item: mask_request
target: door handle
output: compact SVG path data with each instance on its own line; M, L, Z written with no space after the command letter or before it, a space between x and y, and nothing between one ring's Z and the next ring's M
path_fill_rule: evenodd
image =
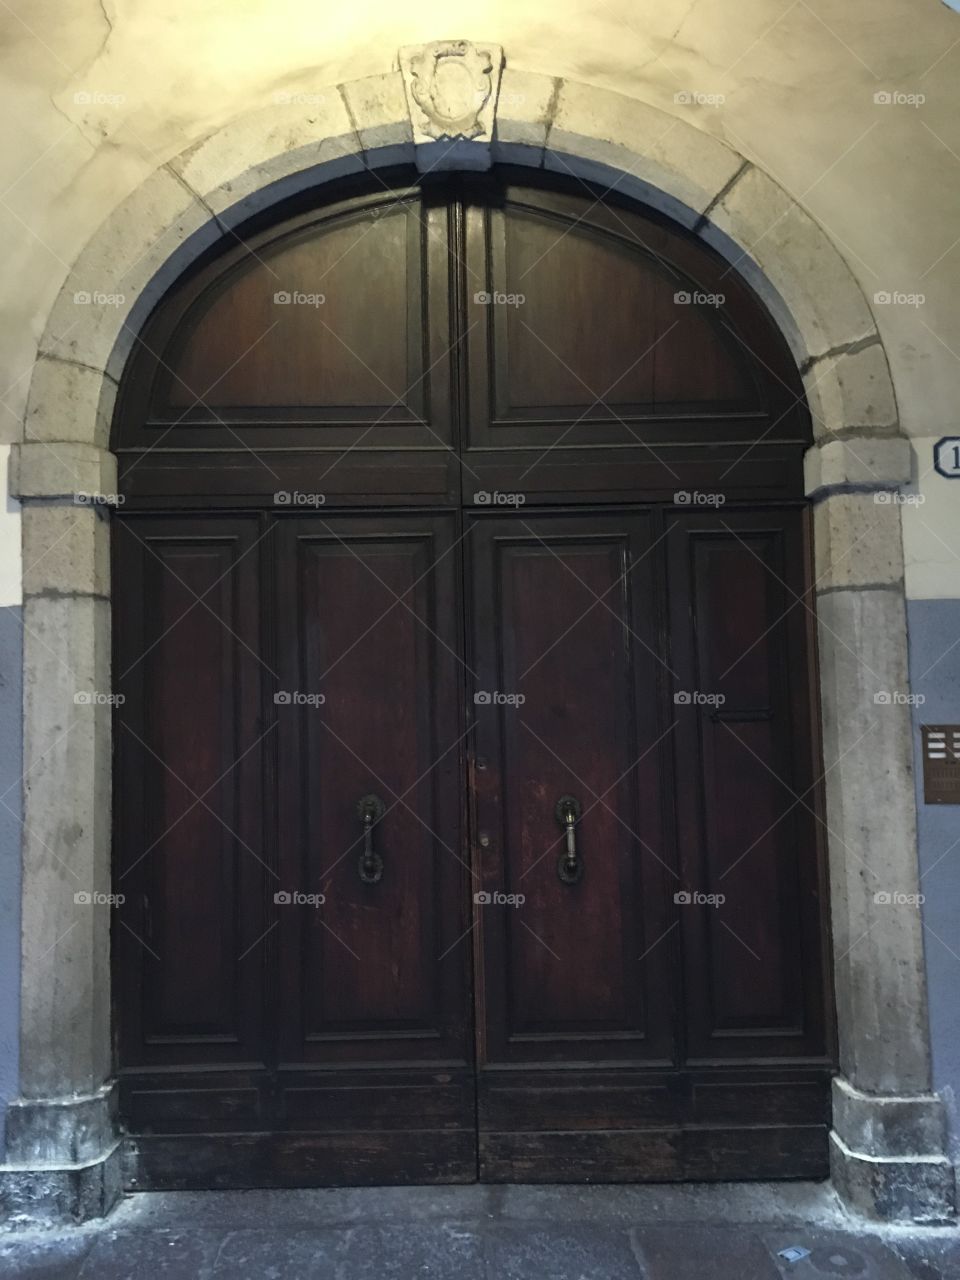
M563 795L557 802L555 809L555 816L565 833L565 847L558 862L558 876L564 884L576 884L582 879L584 867L577 849L576 836L576 825L581 815L581 807L579 801L571 795Z
M385 808L382 800L376 794L370 794L361 798L357 806L357 811L363 825L363 848L358 865L360 880L366 884L376 884L382 879L384 864L381 855L373 849L373 830L375 825L384 816Z

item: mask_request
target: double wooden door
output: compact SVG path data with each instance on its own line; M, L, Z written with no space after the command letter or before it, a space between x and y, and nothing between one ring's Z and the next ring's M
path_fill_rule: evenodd
M680 513L649 508L526 513L417 512L125 518L118 526L118 571L142 588L120 601L120 646L145 655L122 678L120 821L132 858L119 868L122 1030L132 1049L121 1077L124 1113L140 1155L139 1185L233 1185L452 1180L608 1180L815 1174L824 1170L825 1079L814 820L805 800L813 784L804 610L789 610L789 582L803 572L802 512Z
M115 655L114 1016L119 1091L131 1186L197 1187L468 1180L611 1180L825 1175L832 1052L803 453L810 436L801 383L786 344L744 282L696 237L611 193L500 170L471 180L350 179L331 196L246 223L196 265L152 313L121 382L113 431L124 501L114 520Z

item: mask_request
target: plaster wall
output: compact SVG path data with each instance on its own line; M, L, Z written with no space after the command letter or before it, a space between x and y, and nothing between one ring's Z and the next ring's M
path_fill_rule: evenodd
M880 0L867 6L832 0L739 0L603 1L492 0L484 6L426 0L411 11L377 1L321 9L306 0L213 0L200 6L176 0L23 0L0 11L0 114L7 134L0 164L0 220L7 281L0 316L0 364L4 368L2 439L17 438L35 347L57 291L79 250L114 207L152 171L204 135L244 112L293 98L309 110L334 84L389 70L399 46L449 36L496 40L506 48L509 66L575 79L636 97L723 140L776 179L825 227L867 294L923 295L923 304L893 301L875 306L877 320L891 363L904 431L917 435L947 434L954 426L960 342L960 250L955 210L960 206L960 138L952 92L960 56L960 19L937 0Z

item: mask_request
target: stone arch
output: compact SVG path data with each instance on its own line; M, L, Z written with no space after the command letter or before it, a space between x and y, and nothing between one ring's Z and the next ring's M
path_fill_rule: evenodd
M568 173L606 185L656 207L715 246L753 286L779 322L803 374L816 433L897 434L895 393L877 326L859 284L825 232L780 185L726 144L683 120L634 99L589 85L505 68L492 137L458 144L441 157L443 167L482 167L492 159ZM309 104L276 105L238 118L157 168L100 226L69 273L45 326L27 410L27 438L66 438L38 434L66 424L47 421L65 378L50 366L67 361L115 385L140 322L169 285L202 250L255 213L300 190L352 173L415 160L425 146L416 143L400 71L335 86ZM67 438L102 446L111 406L109 391L95 397L96 420L89 418L94 384L76 376L78 419ZM92 305L78 325L75 295L122 297L120 304Z
M909 479L910 448L899 434L894 391L881 339L860 285L824 231L782 187L731 148L688 123L631 98L585 84L506 68L486 133L448 143L424 140L410 111L402 70L335 86L320 96L243 115L167 162L115 209L82 251L51 310L30 388L24 442L16 451L12 489L24 502L25 693L24 898L20 1099L9 1108L7 1174L18 1195L75 1217L104 1212L117 1194L119 1158L110 1091L109 926L105 911L76 922L73 895L78 886L110 891L110 707L73 703L77 688L110 689L108 522L100 505L76 506L75 493L113 494L116 470L107 446L117 383L135 336L155 302L194 259L252 215L296 191L351 173L398 163L475 168L502 161L572 173L652 204L709 242L752 284L781 326L803 375L816 441L807 458L808 492L813 497L834 946L841 1059L834 1100L833 1164L836 1183L854 1204L877 1217L944 1218L953 1211L952 1169L943 1153L942 1112L931 1088L921 929L917 908L876 912L863 865L903 892L917 886L916 843L908 710L892 709L864 746L870 696L876 687L906 688L906 635L899 508L872 499Z

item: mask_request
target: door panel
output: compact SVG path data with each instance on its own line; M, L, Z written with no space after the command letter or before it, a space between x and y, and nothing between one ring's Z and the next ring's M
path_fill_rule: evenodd
M654 744L658 738L657 683L650 649L657 633L657 613L649 550L648 515L477 519L472 528L474 667L481 686L474 691L475 749L487 766L476 772L478 830L490 833L491 846L482 850L483 889L524 895L522 907L504 911L479 910L487 988L485 1060L636 1058L670 1059L670 1039L662 996L667 984L666 949L645 968L637 959L662 929L666 865L660 843ZM558 799L572 793L583 810L575 831L584 870L578 884L563 883L557 869L565 839L555 811Z
M456 573L451 517L393 517L285 520L277 530L280 566L278 628L281 872L285 890L325 894L322 910L280 913L285 986L300 1017L285 1021L283 1059L464 1055L466 1016L463 953L442 964L437 958L464 928L460 888L466 867L461 848L459 787L461 746ZM380 796L386 812L373 831L374 852L383 859L382 878L375 884L361 881L362 824L356 805L368 794Z
M462 1176L473 1176L473 1103L467 945L458 942L467 931L468 872L461 832L463 742L458 584L453 517L395 515L281 520L277 531L277 702L281 892L292 898L277 909L283 1015L279 1031L280 1090L285 1124L331 1132L380 1129L382 1143L404 1152L404 1131L437 1130L461 1139L456 1163ZM371 826L372 853L380 863L379 879L362 879L363 825L357 806L366 796L378 796L384 812Z
M692 283L670 260L670 237L660 229L644 228L643 238L630 235L629 219L599 237L590 224L588 197L579 210L530 208L521 190L512 190L503 209L470 208L467 217L487 225L476 229L470 243L489 243L489 274L481 287L486 296L516 301L472 303L471 320L488 313L488 322L470 333L481 360L485 338L492 348L493 395L489 416L500 430L529 421L576 424L571 435L631 440L621 419L687 410L693 401L742 413L759 407L746 360L716 322L716 308L678 303L674 298ZM695 372L690 369L687 354L693 348L701 355ZM495 431L471 441L492 443ZM611 308L618 316L616 327L608 325ZM479 254L474 254L470 265L482 270Z
M263 1060L263 952L250 950L264 929L264 843L261 822L261 734L259 681L257 518L232 517L132 518L116 525L115 570L132 587L117 601L115 687L122 700L118 726L119 773L115 889L125 900L114 936L124 1000L123 1061L129 1067L188 1062L196 1064Z
M235 448L241 439L251 445L310 443L322 447L349 445L431 447L451 440L446 208L428 207L414 190L396 196L381 194L297 217L234 248L227 258L199 273L185 292L177 315L155 318L149 341L163 359L149 389L149 438L163 428L167 446L186 447L202 423L205 443Z
M603 1142L599 1131L635 1122L637 1077L601 1067L670 1065L674 1054L670 997L674 959L667 918L668 886L675 876L663 841L657 763L662 734L655 653L659 624L649 513L476 519L471 531L475 749L476 822L483 889L490 899L476 904L482 1022L478 1033L481 1165L491 1177L511 1169L505 1149L524 1140L523 1129L576 1129L584 1174L594 1168ZM573 795L581 807L574 833L583 876L573 884L560 878L559 865L567 843L555 809L564 795ZM593 1154L582 1131L597 1130Z
M197 270L148 321L117 402L122 431L120 472L125 494L151 502L224 499L271 507L276 493L322 495L327 504L450 503L458 479L454 460L453 343L450 325L448 207L424 197L416 187L390 191L378 180L373 191L292 216L242 238L232 234L223 252Z
M725 511L669 517L672 656L680 702L676 707L678 847L684 891L724 897L720 905L692 902L681 914L689 1060L824 1055L823 959L819 937L821 867L817 828L820 821L810 750L809 651L811 614L795 585L803 582L802 512L753 513Z

